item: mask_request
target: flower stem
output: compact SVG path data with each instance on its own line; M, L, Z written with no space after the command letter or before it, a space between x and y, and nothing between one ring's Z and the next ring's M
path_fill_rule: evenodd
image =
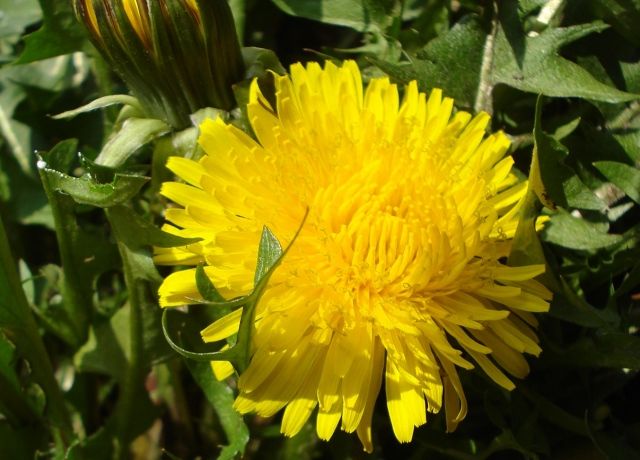
M129 324L129 339L128 368L124 380L121 384L121 395L119 400L117 436L121 443L120 456L126 458L127 451L126 447L131 441L131 425L136 416L135 411L136 403L139 393L145 391L144 386L145 373L142 365L144 352L143 343L143 321L142 306L144 293L140 290L145 288L144 281L135 276L133 267L135 254L122 241L118 236L118 225L114 223L114 219L107 208L106 213L116 238L119 251L122 261L123 272L126 286L129 294L128 305L130 309Z
M80 233L74 210L74 201L68 196L60 193L53 189L45 172L40 170L42 185L47 196L55 224L55 229L62 267L64 271L63 290L63 297L65 305L65 309L68 313L68 321L71 333L64 338L72 345L76 347L84 343L87 337L89 319L92 308L92 299L91 286L84 278L82 265L76 262L81 258L76 254L80 247L76 244Z

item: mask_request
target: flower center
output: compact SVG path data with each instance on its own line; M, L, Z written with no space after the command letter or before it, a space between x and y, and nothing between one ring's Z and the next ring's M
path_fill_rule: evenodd
M481 239L488 235L491 210L481 205L485 184L478 176L459 174L436 154L422 151L417 153L396 151L387 144L385 150L377 149L367 152L367 160L343 164L326 177L333 178L324 186L300 182L306 189L295 196L311 196L310 213L300 237L285 260L277 278L293 289L317 290L316 315L311 319L318 326L343 332L366 320L379 325L397 319L404 322L429 317L435 307L430 299L460 289L462 278L479 284L477 275L482 249ZM309 185L318 187L315 193L309 190Z

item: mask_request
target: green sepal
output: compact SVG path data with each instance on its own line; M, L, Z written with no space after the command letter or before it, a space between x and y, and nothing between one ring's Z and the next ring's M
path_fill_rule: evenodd
M255 277L256 281L254 289L249 295L223 302L208 302L204 304L232 308L242 306L243 308L236 343L228 349L223 351L201 352L193 352L182 347L173 339L170 331L169 316L177 313L169 313L167 309L163 312L162 325L165 337L172 349L186 358L198 361L229 361L239 372L243 372L249 365L251 350L250 346L254 325L255 310L271 276L288 252L296 240L305 223L308 212L308 209L301 224L291 242L284 251L276 237L268 228L264 226L258 251L258 258Z
M172 128L161 120L145 118L130 118L125 120L120 130L115 133L104 146L98 157L96 159L96 163L106 166L114 167L118 167L125 163L137 150L169 132Z
M134 249L151 246L155 246L164 248L189 245L202 240L199 238L185 238L162 231L150 222L143 218L129 207L121 205L110 208L110 215L120 222L127 222L129 226L122 226L119 236L121 241L128 246Z
M214 285L206 274L202 264L199 264L196 269L196 284L198 291L203 298L207 301L220 302L225 302L224 298L217 290Z
M134 108L139 112L139 116L143 116L144 111L138 100L132 96L119 94L121 95L110 95L98 98L91 102L78 108L66 111L52 116L52 118L58 120L71 118L84 113L118 104L127 105Z

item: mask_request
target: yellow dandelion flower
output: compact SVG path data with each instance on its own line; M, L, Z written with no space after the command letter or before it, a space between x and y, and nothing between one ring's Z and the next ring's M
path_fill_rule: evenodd
M468 410L457 368L472 369L477 363L493 381L507 389L515 388L508 374L520 379L530 371L523 353L538 355L541 351L534 331L536 320L532 313L547 311L551 293L533 278L544 272L544 265L509 267L502 262L508 253L527 185L512 172L513 159L506 155L509 143L503 132L485 136L489 115L453 111L453 101L436 88L428 97L411 81L401 101L397 87L386 78L375 78L364 88L357 64L349 60L340 67L328 64L293 65L289 76L275 77L275 106L271 105L254 80L247 114L258 141L221 119L204 121L199 141L205 154L198 162L175 157L167 165L184 182L164 183L162 194L182 207L168 208L166 229L181 236L203 238L200 242L185 247L156 250L156 264L205 265L205 272L223 295L234 297L252 290L257 247L264 224L286 245L292 240L308 208L308 215L298 237L273 275L257 308L250 365L239 377L236 410L270 417L284 408L281 432L293 437L317 409L316 428L320 439L329 439L339 424L345 432L356 432L368 452L372 450L371 417L383 381L392 428L399 442L411 441L414 428L427 423L427 413L438 413L444 404L448 430L454 430ZM199 297L193 268L170 274L160 288L160 303L165 307L191 303ZM205 342L220 341L237 333L241 311L235 311L201 331ZM234 371L227 362L212 365L217 377L226 378Z

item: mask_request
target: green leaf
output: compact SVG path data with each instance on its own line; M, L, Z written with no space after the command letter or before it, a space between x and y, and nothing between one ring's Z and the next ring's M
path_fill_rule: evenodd
M15 262L11 253L4 225L0 217L0 338L6 337L14 345L18 355L29 363L31 371L31 378L37 383L44 393L46 398L45 414L49 419L52 425L70 439L72 431L70 421L62 393L55 379L52 366L24 292Z
M77 222L74 202L68 195L64 195L56 191L50 180L51 175L44 166L40 171L40 177L52 210L62 265L65 272L63 291L65 324L73 331L71 335L63 337L76 346L84 342L87 336L89 319L93 307L92 294L92 280L86 268L87 262L84 245L82 243L83 233ZM69 140L58 143L49 153L44 153L43 157L49 159L57 166L68 165L70 160L76 153L77 141Z
M198 362L190 360L186 360L187 367L197 383L216 412L228 440L229 444L223 447L221 452L218 457L218 460L231 460L243 456L247 444L249 440L249 431L242 418L233 407L233 403L234 399L233 392L226 383L220 382L215 379L210 364L205 362Z
M115 173L112 183L102 184L98 183L87 177L78 178L69 176L53 169L48 168L46 160L42 159L48 157L44 155L38 163L42 175L46 177L49 185L55 191L67 194L77 203L105 208L115 206L128 201L137 194L142 187L148 182L149 178L143 176Z
M447 96L453 97L460 106L473 107L480 86L504 84L520 90L555 97L577 97L608 102L621 102L636 99L640 96L624 92L600 82L580 66L558 55L559 49L587 35L604 30L607 26L601 23L586 24L564 28L549 28L539 35L522 37L524 45L518 44L517 29L511 29L509 39L500 28L493 38L476 16L467 16L461 20L448 32L431 41L410 63L395 64L373 60L375 64L401 83L416 79L423 91L441 87ZM492 65L485 81L481 81L480 75L487 39L493 39Z
M411 63L395 64L373 59L374 63L396 80L405 84L412 80L417 80L422 90L430 90L434 88L442 88L446 96L453 97L458 105L466 107L473 107L480 80L479 76L482 59L482 52L487 33L478 20L472 16L467 16L454 25L451 30L431 41L416 57Z
M605 24L596 22L563 28L551 28L534 37L526 36L525 41L525 52L524 59L520 68L503 31L498 32L494 54L494 69L492 79L494 85L502 83L520 90L555 97L575 97L608 102L621 102L636 99L640 96L621 91L613 87L601 83L580 66L558 55L559 49L583 37L608 28Z
M78 371L98 373L113 377L120 383L124 382L130 358L130 344L129 323L130 317L128 305L119 309L112 318L100 320L91 328L88 340L77 351L74 356L74 364Z
M609 181L622 189L627 195L630 198L637 203L640 204L640 171L633 167L622 163L609 161L594 162L594 165Z
M286 69L284 68L276 54L272 50L256 47L244 47L242 50L243 59L246 70L247 79L252 79L256 77L264 77L269 70L280 75L286 74Z
M600 231L583 218L575 217L566 212L562 211L552 217L551 221L546 225L542 235L545 241L567 248L579 250L590 251L606 248L622 243L626 237L621 235L609 234Z
M549 207L554 208L559 205L565 208L574 208L594 210L601 210L605 208L605 204L582 182L578 176L565 162L569 154L567 149L553 137L542 131L541 126L542 99L540 96L537 101L534 129L534 161L532 165L532 172L535 176L532 181L533 188L541 201Z
M28 35L25 39L25 48L18 60L17 64L24 64L82 50L86 44L86 35L83 29L77 21L70 2L57 0L39 0L42 9L43 19L43 25L39 30Z
M595 368L599 367L618 368L625 368L635 370L640 369L640 338L626 333L610 331L602 331L590 337L584 337L567 347L563 347L553 351L556 356L549 356L550 361L560 360L565 365L575 367L582 367Z
M588 328L599 328L610 329L616 326L619 319L612 311L598 309L589 304L584 298L576 293L568 284L564 279L561 279L559 288L554 294L550 307L549 315L564 321L579 325Z
M288 14L331 24L350 27L358 31L383 32L391 22L390 13L394 2L383 0L272 0L281 10Z
M20 427L13 426L5 420L0 420L0 458L7 459L30 459L37 458L38 455L47 450L49 441L47 431L37 424L33 424Z
M37 0L0 0L0 39L21 34L26 27L36 22L41 18L42 12Z
M604 20L612 24L613 28L627 39L636 45L640 45L640 39L637 32L637 24L640 23L640 4L635 0L590 0L580 5L581 8L587 8L591 14Z

